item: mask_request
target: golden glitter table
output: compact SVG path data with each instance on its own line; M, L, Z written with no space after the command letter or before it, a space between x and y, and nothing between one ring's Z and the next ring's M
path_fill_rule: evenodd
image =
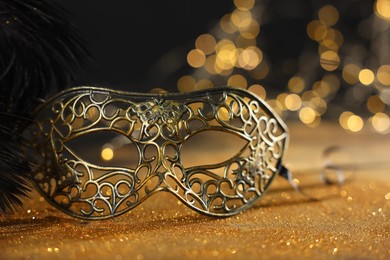
M321 152L330 145L341 145L350 151L354 163L358 169L351 179L342 187L317 185L309 191L324 198L319 201L311 201L294 191L284 179L277 178L267 195L251 209L237 216L222 219L206 217L192 211L179 203L174 196L163 192L153 196L137 208L120 217L108 220L87 222L69 217L53 208L36 193L32 194L32 199L26 201L24 209L12 216L0 218L0 259L129 259L294 259L298 258L303 259L390 259L390 176L388 172L390 148L390 136L375 134L368 131L355 134L345 132L335 125L323 123L319 128L312 129L300 124L290 123L291 139L289 150L284 162L294 171L302 186L308 175L317 176L321 165Z

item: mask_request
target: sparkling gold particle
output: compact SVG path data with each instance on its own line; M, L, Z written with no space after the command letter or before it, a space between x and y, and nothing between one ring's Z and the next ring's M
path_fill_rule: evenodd
M389 131L390 127L390 120L387 114L383 113L376 113L372 118L372 122L371 120L372 125L375 130L376 131L380 133L386 133Z
M320 63L322 68L328 71L333 71L337 69L339 65L340 61L340 58L337 52L330 50L322 53L321 52L320 59Z
M250 91L255 94L259 97L263 99L264 101L266 98L266 91L264 87L262 85L258 84L253 84L255 85L251 85L248 89Z
M180 92L190 92L194 90L196 85L196 81L195 78L189 75L185 75L187 76L183 76L178 80L177 85L177 87Z
M195 68L197 68L201 67L205 64L206 58L205 54L202 50L198 49L194 49L190 51L187 56L187 61L189 65Z
M390 20L390 0L377 0L374 5L374 10L376 15L382 19L386 20Z
M377 78L380 83L387 86L390 86L390 65L383 65L379 67L377 73Z
M208 55L214 52L215 50L216 44L216 40L212 35L208 34L201 34L196 40L195 44L196 48L202 51L207 55Z
M239 74L234 74L236 75L232 75L228 80L227 84L232 87L241 88L246 88L247 86L247 81L244 76L243 76Z
M306 124L310 124L310 123L314 122L315 118L316 118L316 114L314 110L310 107L305 107L301 109L299 113L299 117L302 122Z
M328 26L332 26L336 24L338 21L339 17L339 13L337 9L334 6L330 5L326 5L319 10L319 18L324 24Z
M390 200L390 192L386 194L384 195L386 196L384 196L386 200Z
M373 83L374 82L375 76L373 72L369 69L362 69L359 73L359 80L363 85L367 85L367 86Z
M234 4L238 9L243 10L248 10L252 9L255 3L255 0L234 0Z
M295 93L299 93L303 91L305 87L305 82L303 78L299 76L293 76L288 82L288 87L291 92Z
M353 132L358 132L363 129L364 124L363 120L360 116L356 115L353 115L349 117L347 123L348 129Z
M342 72L342 76L345 82L346 82L352 85L353 84L355 84L359 82L359 73L361 69L358 65L354 64L349 64L345 65Z

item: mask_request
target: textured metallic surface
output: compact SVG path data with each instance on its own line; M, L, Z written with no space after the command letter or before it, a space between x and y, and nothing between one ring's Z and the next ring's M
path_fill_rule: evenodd
M185 205L203 214L217 216L228 216L236 214L247 208L262 196L280 169L288 135L286 126L271 110L267 104L249 92L243 90L224 87L187 94L142 94L121 92L99 88L85 87L68 90L49 100L38 114L39 124L31 130L37 153L38 166L33 177L41 193L57 208L73 216L86 219L99 219L120 215L135 207L155 193L161 191L167 191L173 194ZM83 138L90 133L103 133L114 132L127 138L128 143L134 145L138 154L134 158L139 157L137 163L132 167L120 167L116 165L101 165L85 160L69 143ZM226 160L211 164L202 164L188 167L181 161L181 150L191 138L199 134L215 131L229 133L245 141L245 145L237 150L234 156Z

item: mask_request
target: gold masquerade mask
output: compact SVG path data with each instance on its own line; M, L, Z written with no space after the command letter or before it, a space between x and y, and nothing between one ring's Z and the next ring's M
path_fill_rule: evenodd
M288 139L287 127L266 103L248 91L224 87L182 94L146 94L123 92L100 88L82 87L67 90L57 95L46 103L37 114L37 125L28 130L35 143L37 167L33 174L33 178L39 190L55 207L72 216L84 219L101 219L120 215L134 208L153 194L162 191L170 192L187 206L203 214L214 216L230 216L245 210L265 193L276 174L285 175L286 171L281 162ZM239 137L244 143L232 157L221 162L193 165L187 165L182 159L182 153L191 140L206 133L222 134L222 132ZM122 158L134 163L128 165L116 164L110 161L96 162L93 155L97 152L93 145L114 135L116 141L120 140L133 148L121 154ZM89 143L82 144L84 139L90 139Z

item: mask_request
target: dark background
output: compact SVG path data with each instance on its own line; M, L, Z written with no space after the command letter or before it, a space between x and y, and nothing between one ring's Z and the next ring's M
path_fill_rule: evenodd
M217 24L222 16L234 10L233 1L221 0L178 0L156 1L136 1L54 0L72 14L72 21L80 31L88 43L88 47L93 57L93 64L89 69L89 84L136 91L148 91L152 88L159 87L172 91L176 91L176 81L181 76L192 72L186 61L186 55L194 46L195 40L200 34L207 33ZM357 23L372 12L372 1L368 0L351 1L297 0L274 0L268 2L265 18L262 25L258 43L271 62L272 70L269 76L264 80L267 85L285 85L285 81L292 75L282 75L278 71L285 59L297 60L301 54L303 50L312 49L316 51L316 43L307 38L306 25L316 14L316 10L326 4L334 4L340 11L341 20L339 24L347 32L353 34Z

